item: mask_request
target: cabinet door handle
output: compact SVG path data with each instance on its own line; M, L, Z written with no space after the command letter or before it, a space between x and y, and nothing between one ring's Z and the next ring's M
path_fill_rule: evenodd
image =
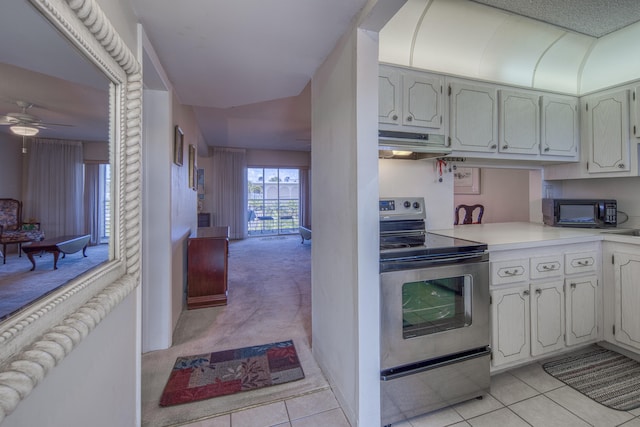
M529 290L524 290L523 292L523 296L528 296L529 294Z
M537 295L540 295L542 292L542 290L538 288L539 289L535 289L537 290L535 291Z
M550 147L545 147L544 150L544 152L549 152L550 151Z
M579 261L576 263L580 266L589 266L590 264L588 260L583 260L585 261Z
M413 121L412 120L412 116L407 116L406 120L409 122Z
M573 290L574 289L576 288L576 283L571 283L570 286Z
M398 120L398 116L397 115L393 115L392 118L392 120L396 121Z
M496 149L497 148L497 144L494 144L490 146L490 149Z
M518 268L513 270L505 270L504 274L511 276L517 275L519 272Z
M508 145L504 144L506 145L503 145L502 149L505 150L509 148Z
M557 269L557 266L553 264L552 265L544 264L542 268L547 271L553 271Z
M618 168L622 169L626 167L625 166L623 163L620 163L618 166Z

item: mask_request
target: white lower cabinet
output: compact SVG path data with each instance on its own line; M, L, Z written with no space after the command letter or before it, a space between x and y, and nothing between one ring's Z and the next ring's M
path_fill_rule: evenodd
M492 302L491 306L492 330L492 357L494 366L510 363L530 357L530 319L529 315L530 305L529 285L493 290L491 296Z
M638 278L640 278L640 255L636 254L619 252L614 252L613 256L614 278L614 291L615 295L614 310L615 319L613 335L616 341L640 350L640 287L638 283Z
M566 309L566 344L570 346L596 340L598 336L598 314L600 305L598 283L598 279L596 275L591 276L571 278L566 279L565 293Z
M538 251L517 251L505 252L494 257L491 263L491 285L492 361L493 367L513 366L529 362L538 356L562 350L570 346L596 341L599 337L600 291L599 287L598 252L588 247L567 245L553 251L545 250L543 255ZM630 331L638 340L636 344L640 347L640 313ZM640 306L640 290L629 305ZM638 256L637 270L632 273L640 278L640 256ZM513 274L499 274L507 270Z
M564 282L562 280L547 283L533 284L530 286L531 302L531 355L535 356L559 349L565 347L564 334L565 327L564 310Z

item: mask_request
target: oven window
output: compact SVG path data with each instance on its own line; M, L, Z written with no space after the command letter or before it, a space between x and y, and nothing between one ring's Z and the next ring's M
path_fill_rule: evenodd
M402 289L403 338L406 339L464 327L471 325L471 293L472 279L470 275L451 277L404 283Z

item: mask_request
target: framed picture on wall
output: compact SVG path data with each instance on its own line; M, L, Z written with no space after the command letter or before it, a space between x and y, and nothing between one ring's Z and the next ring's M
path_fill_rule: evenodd
M183 132L180 127L176 124L174 134L174 163L179 166L183 166L183 154L184 136Z
M204 187L204 169L197 169L197 191L199 195L204 195L205 192Z
M190 144L189 147L189 187L195 191L197 190L197 169L196 148L194 145Z
M480 168L470 168L458 167L454 173L454 194L480 194Z

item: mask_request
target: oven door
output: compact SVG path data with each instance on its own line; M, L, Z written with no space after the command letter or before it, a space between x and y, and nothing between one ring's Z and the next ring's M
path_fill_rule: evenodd
M487 260L481 261L381 273L381 370L387 369L482 347L489 346L489 265Z

